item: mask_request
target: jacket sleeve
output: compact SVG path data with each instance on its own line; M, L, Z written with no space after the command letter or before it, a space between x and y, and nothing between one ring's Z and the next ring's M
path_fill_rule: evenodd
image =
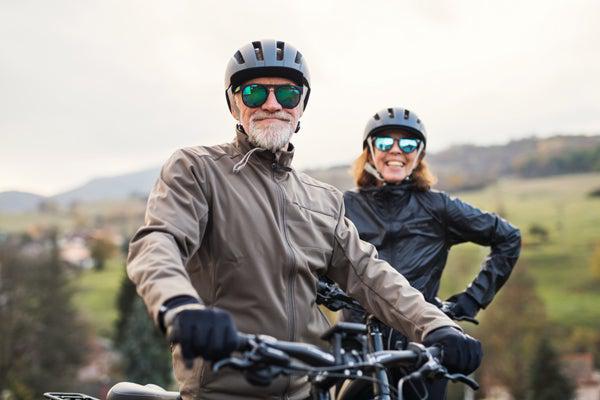
M135 283L138 293L143 299L152 317L156 322L160 306L166 301L177 296L190 296L201 302L197 292L192 285L186 270L187 263L200 246L208 218L209 208L202 187L206 184L203 178L204 174L197 161L180 149L164 165L148 200L144 224L136 233L130 243L127 267L128 276Z
M495 214L484 212L458 199L446 197L446 211L447 237L450 245L466 242L472 242L484 246L491 246L491 251L483 262L479 273L465 291L483 308L490 304L495 295L508 279L519 256L521 244L521 238L520 231L505 220Z
M335 230L333 253L327 275L339 284L342 289L361 303L366 310L388 325L402 332L412 340L422 341L429 332L444 326L452 326L461 329L436 307L426 301L420 292L411 286L404 276L395 270L386 262L377 258L377 252L374 246L360 239L357 230L350 220L345 217L344 206L342 201Z

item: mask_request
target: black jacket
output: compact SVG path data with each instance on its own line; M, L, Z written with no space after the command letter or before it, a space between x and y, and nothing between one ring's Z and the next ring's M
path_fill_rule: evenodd
M494 214L482 211L444 193L431 190L423 192L415 190L411 183L406 182L399 185L388 185L381 188L365 189L345 192L344 196L346 215L356 226L362 239L373 244L379 252L379 258L387 261L408 279L413 286L422 292L427 301L433 302L438 292L442 273L451 247L456 244L468 242L491 247L491 252L484 260L479 273L465 291L482 307L486 307L508 278L520 252L520 231L505 220Z

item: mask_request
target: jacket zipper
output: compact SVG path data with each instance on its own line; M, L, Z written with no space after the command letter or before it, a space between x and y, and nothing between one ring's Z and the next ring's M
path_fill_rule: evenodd
M288 247L286 253L288 265L289 265L290 271L288 279L288 311L290 314L290 324L289 341L295 341L295 304L294 300L296 272L296 264L294 251L289 239L286 224L285 201L285 197L284 190L276 179L276 173L278 165L275 161L272 166L273 171L272 173L273 179L278 189L280 208L281 206L280 220L280 224Z
M290 341L295 341L295 311L294 302L296 270L296 264L294 252L289 240L286 225L285 202L285 197L284 190L276 179L276 172L278 168L277 160L272 165L272 174L273 180L278 189L278 194L281 211L279 215L279 222L288 246L286 250L286 261L289 266L290 272L288 278L288 297L287 306L288 304L289 326L290 330L288 336ZM287 392L288 392L291 382L291 377L288 377L287 387L284 393L284 398L288 398Z

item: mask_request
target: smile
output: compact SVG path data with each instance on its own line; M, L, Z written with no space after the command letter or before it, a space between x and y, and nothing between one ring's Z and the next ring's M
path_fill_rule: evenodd
M386 164L387 166L398 167L404 167L405 165L406 164L400 161L396 161L394 160L392 161L387 161Z

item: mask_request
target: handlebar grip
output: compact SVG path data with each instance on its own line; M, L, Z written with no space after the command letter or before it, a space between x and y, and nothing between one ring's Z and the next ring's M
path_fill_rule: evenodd
M443 354L442 348L439 346L435 345L427 348L428 351L435 359L440 360Z
M236 349L238 351L242 351L249 350L251 346L250 344L251 342L255 337L255 335L245 334L247 333L238 332L238 345Z

